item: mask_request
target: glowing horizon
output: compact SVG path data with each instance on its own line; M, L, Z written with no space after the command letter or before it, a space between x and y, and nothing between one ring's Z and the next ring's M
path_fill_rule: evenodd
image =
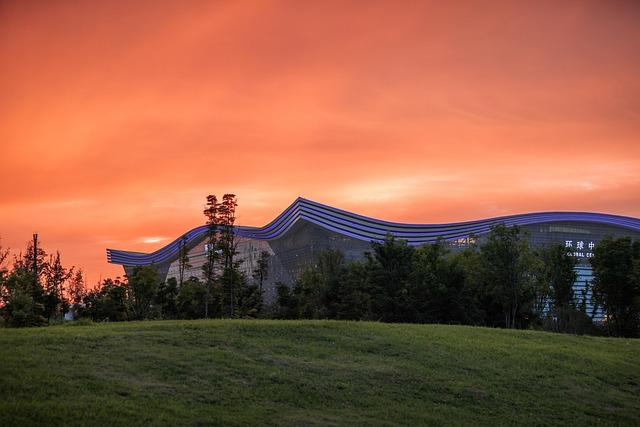
M512 2L468 3L415 2L400 8L390 2L352 3L246 2L93 2L85 4L63 1L35 6L22 2L0 3L0 174L0 237L2 245L19 252L36 231L47 251L61 250L64 264L83 266L92 284L100 277L122 275L120 267L106 264L105 247L151 252L204 221L202 213L206 194L232 192L239 196L238 224L264 226L299 196L360 214L391 221L419 223L453 222L535 211L589 211L640 217L640 4L632 2L569 1L517 5Z

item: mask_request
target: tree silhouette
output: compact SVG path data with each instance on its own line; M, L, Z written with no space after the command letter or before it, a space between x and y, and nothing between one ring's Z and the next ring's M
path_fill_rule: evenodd
M217 250L218 248L218 230L220 205L215 195L208 195L206 199L206 207L203 212L207 220L207 232L205 248L206 260L202 267L205 281L204 310L205 319L209 317L209 306L211 299L212 289L214 285L216 277L216 272L215 270L219 257Z

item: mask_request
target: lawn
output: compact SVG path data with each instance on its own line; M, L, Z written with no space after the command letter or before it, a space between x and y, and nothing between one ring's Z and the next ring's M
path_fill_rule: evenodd
M366 322L302 321L201 320L197 321L155 321L23 329L0 329L0 425L125 425L452 425L469 424L582 425L605 424L640 425L640 340L616 339L456 326L384 324Z

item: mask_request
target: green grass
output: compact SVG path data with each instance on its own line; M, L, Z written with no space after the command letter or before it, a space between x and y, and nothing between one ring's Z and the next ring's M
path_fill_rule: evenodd
M605 424L640 425L640 340L614 339L455 326L382 324L365 322L204 320L143 322L23 329L0 329L0 425L241 425L450 425L471 424L582 425Z

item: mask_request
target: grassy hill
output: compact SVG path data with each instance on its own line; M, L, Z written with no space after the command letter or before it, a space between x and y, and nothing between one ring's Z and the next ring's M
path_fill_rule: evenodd
M205 320L141 322L15 330L0 329L0 425L219 425L335 425L381 425L540 424L575 425L612 424L640 425L640 340L611 339L440 325L411 325L322 321L273 321Z

